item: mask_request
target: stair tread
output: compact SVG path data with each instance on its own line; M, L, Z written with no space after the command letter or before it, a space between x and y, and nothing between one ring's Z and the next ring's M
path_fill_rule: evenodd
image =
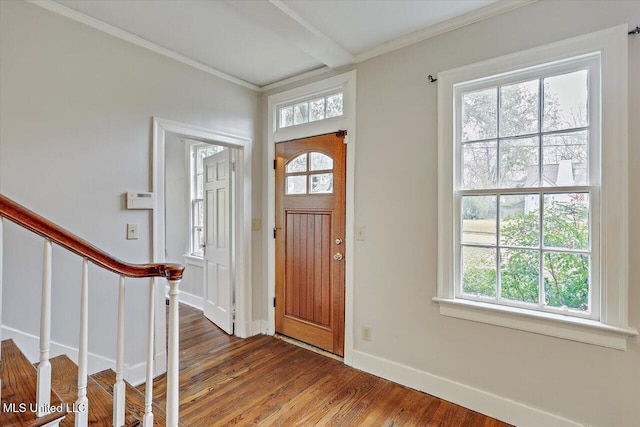
M16 411L10 411L0 410L0 425L7 426L27 426L31 427L42 426L64 417L66 413L66 406L56 392L52 390L50 402L53 408L60 406L65 410L61 412L53 412L45 416L38 418L34 412L36 396L37 371L31 363L11 339L2 341L1 349L2 353L1 365L2 391L1 389L2 404L16 404ZM20 411L20 404L26 405L26 411Z
M68 402L75 402L77 399L77 382L78 366L65 355L51 359L52 369L52 387L59 393L62 398ZM113 396L100 386L96 381L89 377L87 383L87 396L89 403L89 410L88 419L89 425L101 425L106 426L112 424L113 410ZM139 425L140 421L127 411L125 411L125 420L124 425L129 427ZM60 425L64 427L70 427L74 426L75 420L75 414L70 412Z
M145 395L127 382L125 380L126 388L126 409L127 413L133 413L138 419L142 420L145 410ZM115 372L109 369L91 375L91 377L109 393L113 393L113 386L115 382ZM153 402L154 426L166 426L166 418L164 410L159 406Z

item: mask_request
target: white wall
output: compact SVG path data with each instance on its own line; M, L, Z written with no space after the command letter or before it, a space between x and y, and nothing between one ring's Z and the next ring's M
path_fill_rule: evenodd
M1 1L0 9L0 192L128 262L151 262L151 211L131 211L124 209L123 193L129 190L148 192L151 188L151 128L153 116L256 139L259 125L258 96L255 92L204 73L28 3ZM3 324L38 336L41 242L9 225L5 241ZM76 348L81 260L54 248L53 340ZM117 276L91 268L90 273L90 351L112 360L115 354ZM127 321L126 354L127 364L134 365L145 359L146 309L146 280L127 280ZM126 223L139 223L140 240L125 240ZM258 193L253 200L260 202Z
M626 352L442 316L432 299L436 294L437 223L437 86L427 82L426 75L624 23L633 28L640 23L640 2L559 2L541 1L522 8L378 57L357 65L357 131L355 201L356 226L366 226L366 241L356 242L355 261L354 327L355 347L354 365L449 398L460 403L485 399L482 407L495 414L505 414L505 408L529 415L537 410L557 415L538 425L562 424L564 418L580 424L599 426L637 426L640 421L640 346L637 339L630 340ZM640 169L632 165L640 163L640 47L640 35L629 39L630 195L630 219L640 210ZM640 223L632 220L630 228L630 325L640 328L640 246ZM364 324L372 328L372 342L361 341L359 332ZM503 398L524 404L534 411L513 404ZM492 411L493 404L504 406L499 411Z

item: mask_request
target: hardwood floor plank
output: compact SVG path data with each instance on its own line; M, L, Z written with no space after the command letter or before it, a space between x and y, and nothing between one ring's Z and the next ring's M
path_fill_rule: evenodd
M0 412L0 426L27 426L32 427L43 426L65 416L66 412L54 412L39 418L35 415L37 380L37 375L34 367L12 340L9 339L1 342L2 359L0 364L1 368L2 388L1 392L2 404L6 404L8 408L15 404L14 410L5 411L3 406ZM50 400L52 406L62 405L66 408L65 402L52 390ZM24 411L19 407L24 404Z
M509 425L467 409L349 367L338 361L271 337L259 336L244 339L228 336L205 318L200 311L181 304L180 309L180 420L183 425L192 427L245 426L444 426L448 427L477 426L505 427ZM164 409L166 396L166 377L160 377L154 383L154 402ZM144 385L137 388L144 393Z
M65 355L62 355L51 359L52 371L52 386L60 395L62 399L69 403L75 402L77 398L77 372L79 367ZM107 426L112 424L113 407L113 400L112 396L90 377L88 377L87 386L87 397L89 401L88 407L89 413L88 417L90 425L103 426ZM125 426L138 426L140 422L131 413L125 413ZM73 427L75 423L75 414L70 412L60 425L62 427Z

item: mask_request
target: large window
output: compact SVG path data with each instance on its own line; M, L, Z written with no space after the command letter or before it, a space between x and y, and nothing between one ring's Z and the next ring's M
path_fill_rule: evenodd
M439 174L438 298L442 314L617 348L626 348L626 338L638 333L627 322L627 213L626 30L620 27L441 73L438 78Z
M456 267L457 297L597 319L599 282L597 248L599 200L599 92L599 59L597 55L583 58L570 58L558 64L544 64L534 70L523 70L477 82L462 82L455 87L455 108L460 117L455 130L457 184L454 189L459 211L458 244Z
M204 158L210 156L223 150L225 147L207 144L194 144L189 147L190 155L190 174L191 178L190 187L191 201L190 205L191 209L190 216L190 242L189 255L197 257L203 257L204 231L204 213L203 190L204 175L203 162Z

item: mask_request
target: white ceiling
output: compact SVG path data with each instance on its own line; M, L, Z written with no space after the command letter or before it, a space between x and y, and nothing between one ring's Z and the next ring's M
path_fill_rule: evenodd
M35 3L52 10L196 66L241 80L255 89L310 71L347 65L514 8L526 4L532 0L501 1L493 0L202 0L135 0L121 1L113 0L93 1L57 0L48 4Z

